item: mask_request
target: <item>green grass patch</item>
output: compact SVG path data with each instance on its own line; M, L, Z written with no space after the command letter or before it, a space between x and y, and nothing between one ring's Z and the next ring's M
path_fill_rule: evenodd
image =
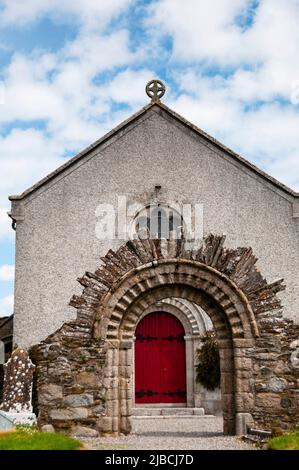
M77 440L60 433L54 433L40 432L37 428L24 426L18 426L16 430L12 432L5 432L0 434L0 450L77 450L82 447L82 443Z
M277 437L271 439L268 444L268 448L272 450L299 450L299 428L293 432Z

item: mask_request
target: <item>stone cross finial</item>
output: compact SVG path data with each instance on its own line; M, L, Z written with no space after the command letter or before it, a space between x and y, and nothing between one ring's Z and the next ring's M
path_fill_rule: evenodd
M5 373L4 374L4 381L3 400L0 409L7 412L32 412L31 397L32 392L33 374L35 367L29 357L28 352L21 348L17 348L13 352L10 358L4 366Z
M150 81L149 81L146 86L146 91L147 95L151 98L152 102L152 103L159 102L160 102L160 98L165 94L166 89L164 83L159 80L155 79Z

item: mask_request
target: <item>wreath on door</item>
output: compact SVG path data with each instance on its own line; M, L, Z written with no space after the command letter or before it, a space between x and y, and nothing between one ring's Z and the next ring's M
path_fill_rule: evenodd
M215 332L212 330L206 332L205 336L201 337L202 343L201 347L197 351L197 358L198 362L196 366L196 381L205 387L206 389L211 391L214 390L220 386L220 361L219 350L216 338Z

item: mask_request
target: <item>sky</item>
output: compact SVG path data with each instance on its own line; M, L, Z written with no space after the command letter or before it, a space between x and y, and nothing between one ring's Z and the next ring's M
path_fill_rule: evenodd
M146 104L149 100L144 91L145 85L151 78L159 78L165 83L167 91L163 101L174 110L294 190L299 190L299 0L140 0L4 0L0 0L0 317L13 313L14 257L15 233L6 212L10 209L8 195L19 194Z

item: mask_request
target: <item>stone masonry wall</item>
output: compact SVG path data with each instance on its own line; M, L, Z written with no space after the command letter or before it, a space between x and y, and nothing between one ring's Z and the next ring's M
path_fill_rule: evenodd
M247 411L251 413L255 425L267 429L275 427L290 428L298 424L299 396L299 326L283 318L281 304L275 293L284 288L281 280L268 285L255 266L256 260L251 249L243 248L228 250L223 247L224 238L211 235L205 239L203 247L196 253L185 253L180 242L172 241L168 248L158 240L154 242L147 240L130 242L122 247L116 253L110 250L102 260L104 264L94 273L87 272L79 281L84 287L82 295L72 297L71 304L78 310L77 319L66 322L60 329L41 343L31 349L31 356L37 366L39 405L39 425L52 424L55 429L78 435L95 436L104 430L101 426L107 413L106 400L113 393L119 394L113 387L114 380L123 380L121 374L122 364L118 362L124 358L110 362L107 356L108 341L94 335L94 326L101 307L101 299L110 295L122 275L130 270L149 262L152 255L157 259L165 257L197 260L222 272L224 278L230 278L245 294L251 306L259 332L254 339L253 346L247 349L248 359L242 357L242 364L235 379L238 383L238 389L248 397ZM116 420L120 417L117 405L114 411ZM253 363L253 372L245 365L251 363L250 358ZM172 243L179 243L175 248Z
M274 314L265 313L259 316L258 321L260 332L260 336L257 340L252 357L254 366L255 405L252 415L257 424L263 429L267 429L280 428L284 430L293 427L299 423L299 368L295 360L292 360L292 355L299 354L299 325L295 325L290 321L283 319L281 311L278 311Z
M103 376L103 368L105 364L105 347L103 343L92 338L91 329L87 325L78 323L68 325L65 329L62 336L57 332L48 339L50 343L44 343L41 347L32 349L30 353L37 365L37 376L39 416L38 417L39 425L52 424L56 430L60 430L72 434L95 438L98 434L96 425L99 417L105 413L105 396Z

